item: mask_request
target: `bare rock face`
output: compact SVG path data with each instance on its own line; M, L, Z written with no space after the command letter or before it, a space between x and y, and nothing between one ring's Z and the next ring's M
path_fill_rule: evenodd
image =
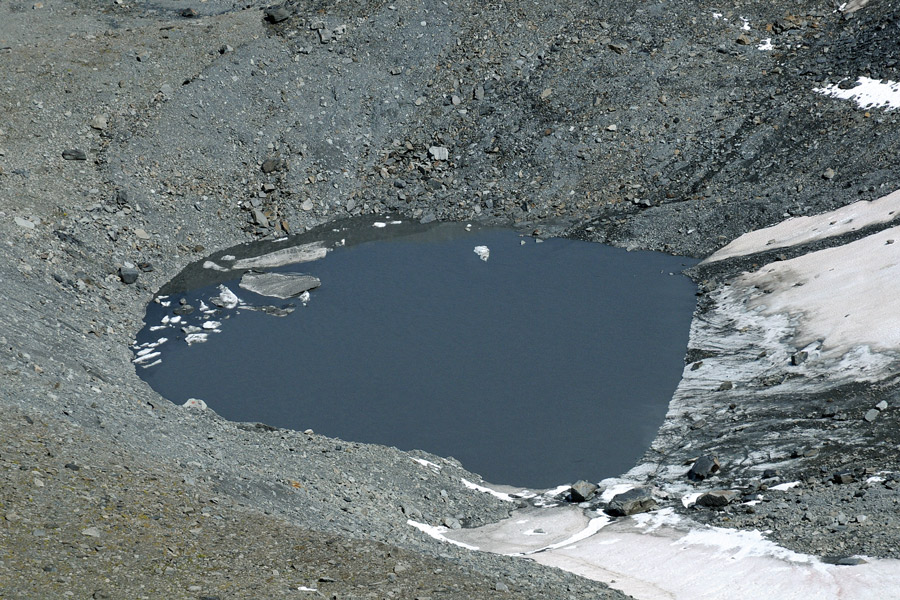
M321 283L319 279L314 276L296 273L283 274L279 273L247 273L241 278L240 287L261 295L285 299L297 296L309 290L319 287Z

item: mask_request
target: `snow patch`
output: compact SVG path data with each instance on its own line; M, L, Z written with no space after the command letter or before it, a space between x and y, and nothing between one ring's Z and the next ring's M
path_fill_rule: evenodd
M515 500L511 495L501 492L499 492L490 488L473 483L461 477L460 482L466 487L470 489L489 494L501 500L508 502L514 502Z
M417 522L412 520L408 520L407 524L418 529L433 538L442 541L464 548L471 550L477 550L480 548L468 544L447 538L443 534L449 530L445 527L439 526L433 526L426 524Z
M860 76L855 87L848 89L840 89L840 83L814 89L815 92L836 98L855 101L858 107L863 109L876 108L883 108L889 110L900 108L900 82L878 80Z

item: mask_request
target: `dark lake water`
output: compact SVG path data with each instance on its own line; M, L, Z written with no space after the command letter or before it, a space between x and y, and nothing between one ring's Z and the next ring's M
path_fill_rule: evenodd
M695 298L693 282L678 273L695 260L649 252L632 252L590 243L560 239L536 240L508 230L467 228L457 223L422 226L368 218L314 231L287 242L247 245L220 252L185 269L148 307L144 327L135 344L137 373L161 394L176 403L199 397L224 418L316 432L348 440L383 444L452 456L490 482L541 488L585 478L595 481L627 471L649 446L666 412L668 402L680 378ZM238 286L244 270L220 271L246 258L318 241L311 254L328 254L316 260L258 271L312 274L322 282L305 297L284 300L260 295ZM477 245L490 249L485 261L475 251ZM183 314L182 301L195 309L191 314Z

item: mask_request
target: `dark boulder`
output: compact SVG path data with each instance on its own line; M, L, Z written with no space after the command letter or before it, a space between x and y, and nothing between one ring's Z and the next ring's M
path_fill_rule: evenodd
M594 495L598 488L598 486L585 480L581 480L572 485L569 491L572 502L584 502Z
M605 510L610 516L627 516L640 513L647 512L656 508L657 504L647 489L643 488L635 488L626 492L616 495L608 504Z
M717 458L711 455L703 455L696 460L687 474L688 479L692 481L701 481L720 470L720 464Z

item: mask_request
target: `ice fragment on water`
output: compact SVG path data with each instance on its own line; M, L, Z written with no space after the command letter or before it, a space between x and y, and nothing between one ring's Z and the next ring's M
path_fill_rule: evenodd
M490 251L488 247L483 245L481 246L475 246L474 251L482 261L487 261L490 255Z

